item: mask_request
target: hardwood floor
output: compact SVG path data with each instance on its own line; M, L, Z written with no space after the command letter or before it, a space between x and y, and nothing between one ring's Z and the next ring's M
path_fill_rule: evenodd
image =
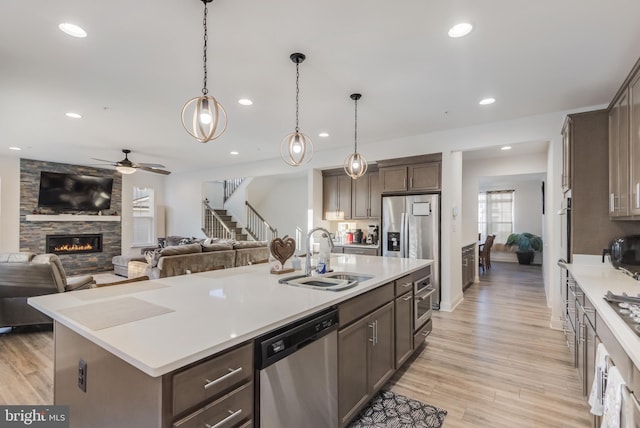
M400 394L446 409L445 427L591 427L591 419L585 397L582 397L578 376L562 332L549 329L551 310L547 309L540 267L494 262L491 269L481 276L481 282L473 285L464 292L464 301L451 313L434 311L432 332L427 345L404 369L397 372L387 387Z
M387 387L399 393L445 409L449 412L444 427L589 427L591 422L585 398L581 395L576 371L572 365L562 332L549 329L550 312L546 305L540 267L494 262L491 271L481 276L480 284L474 284L465 291L465 300L453 313L434 312L434 328L426 347L392 379ZM0 404L51 404L53 400L53 344L50 330L0 335Z

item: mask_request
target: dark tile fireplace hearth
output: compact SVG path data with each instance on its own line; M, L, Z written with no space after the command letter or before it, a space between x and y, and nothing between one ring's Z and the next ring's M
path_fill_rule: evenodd
M66 234L64 235L46 235L46 246L45 248L47 253L62 254L89 253L97 253L102 252L102 246L103 234Z

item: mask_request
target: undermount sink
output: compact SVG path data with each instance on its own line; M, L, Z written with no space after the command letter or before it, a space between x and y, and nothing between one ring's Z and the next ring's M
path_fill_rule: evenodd
M295 286L332 291L340 291L354 287L359 284L359 282L373 278L373 276L369 275L345 272L332 272L321 276L316 276L296 275L280 279L279 282Z

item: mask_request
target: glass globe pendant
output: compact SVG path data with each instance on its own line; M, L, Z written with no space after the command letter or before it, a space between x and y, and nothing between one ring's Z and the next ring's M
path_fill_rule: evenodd
M207 4L213 0L201 0L204 4L204 15L203 19L204 35L204 51L203 58L204 64L203 68L204 72L202 96L193 98L186 102L182 110L181 119L183 126L187 132L199 142L205 143L218 138L225 132L227 125L227 117L226 112L222 106L215 97L208 94L207 83L207 48L208 34L207 23L208 9Z
M299 131L299 64L303 62L307 57L301 53L292 53L289 58L296 64L296 123L295 132L286 135L281 142L280 151L281 157L289 166L298 166L309 162L313 156L313 144L310 138Z
M357 101L361 98L362 94L353 94L349 97L355 102L355 122L354 145L354 152L345 159L344 168L345 172L353 179L355 180L363 176L367 171L368 167L368 163L364 157L357 152Z

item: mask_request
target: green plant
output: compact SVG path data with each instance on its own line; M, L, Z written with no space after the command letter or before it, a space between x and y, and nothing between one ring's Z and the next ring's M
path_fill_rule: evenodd
M542 251L543 245L541 237L526 232L524 233L513 233L509 235L505 244L505 245L510 247L515 246L517 247L517 251L525 253L525 252Z

